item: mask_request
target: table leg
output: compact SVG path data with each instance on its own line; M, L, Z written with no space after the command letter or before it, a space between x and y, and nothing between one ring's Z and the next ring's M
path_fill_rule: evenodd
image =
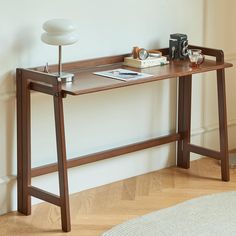
M225 181L229 181L230 179L229 166L228 143L227 124L226 99L225 78L225 73L224 69L220 69L222 70L217 70L217 81L218 99L218 103L219 123L219 127L220 143L221 163L221 172L222 180Z
M27 215L31 215L31 196L29 195L28 188L31 184L31 129L30 112L31 114L30 107L30 96L29 83L27 79L23 79L21 70L17 70L17 181L18 211L23 214Z
M71 230L70 215L69 201L68 184L67 169L66 150L65 137L64 124L63 105L62 96L59 92L58 94L54 95L54 104L55 122L56 128L57 150L58 162L59 184L60 191L61 207L61 214L62 230L66 232L68 232Z
M178 102L178 133L180 133L182 138L179 142L178 140L177 149L177 166L179 167L186 168L186 169L190 167L190 152L187 147L190 142L191 128L191 99L192 79L192 75L188 75L188 76L179 77L179 81Z

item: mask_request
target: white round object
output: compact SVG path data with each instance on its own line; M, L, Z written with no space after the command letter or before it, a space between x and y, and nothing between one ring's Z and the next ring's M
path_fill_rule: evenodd
M46 21L43 25L43 29L47 32L44 32L41 36L41 40L46 43L52 45L69 45L75 43L78 39L78 35L73 31L77 30L75 25L71 20L67 19L53 19Z
M43 28L46 32L51 33L67 33L72 32L76 30L76 26L71 20L67 19L52 19L47 21L43 24Z
M75 43L78 39L78 35L75 33L74 32L65 34L54 34L46 33L46 32L41 35L41 40L47 44L54 45L70 45Z

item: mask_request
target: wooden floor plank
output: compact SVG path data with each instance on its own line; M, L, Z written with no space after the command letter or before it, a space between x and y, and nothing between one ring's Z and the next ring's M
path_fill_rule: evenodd
M65 235L72 236L97 236L115 225L127 220L153 211L171 206L189 199L204 195L227 191L232 191L236 190L236 169L231 169L231 182L222 182L220 175L220 167L218 161L206 158L191 162L191 168L187 170L174 167L135 177L100 187L84 191L70 196L72 227L72 232L64 234L60 229L60 209L53 205L46 203L35 205L31 216L24 216L15 212L0 216L0 236L36 235L55 236Z

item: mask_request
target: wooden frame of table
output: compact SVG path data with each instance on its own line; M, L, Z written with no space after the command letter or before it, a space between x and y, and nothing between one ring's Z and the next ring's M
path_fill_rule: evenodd
M67 169L73 167L145 149L172 142L177 142L177 167L190 168L190 152L213 158L221 161L221 175L223 181L229 181L228 137L227 130L226 98L225 85L225 68L233 66L232 64L224 62L224 54L222 50L213 49L195 46L188 46L191 48L197 48L201 49L204 55L213 57L214 61L206 59L202 65L196 68L190 68L188 60L171 61L169 65L159 66L143 69L130 68L122 65L125 55L113 56L64 64L64 70L71 72L75 74L75 79L73 83L62 83L58 76L44 72L42 67L31 69L26 69L18 68L16 73L17 95L17 160L18 165L17 169L18 203L18 211L26 215L31 214L31 196L35 197L56 205L61 208L61 212L62 230L66 232L71 230L69 201ZM136 143L78 157L67 159L66 151L64 123L63 98L69 95L80 95L118 88L167 79L178 77L178 126L176 132L165 136L150 139ZM192 75L210 71L216 71L218 98L220 151L217 151L198 146L190 143L191 129L191 99ZM31 168L31 103L30 94L32 90L53 96L57 147L57 163L50 164L34 168ZM120 67L154 75L144 79L128 81L122 81L94 75L93 72L119 68ZM56 170L59 174L59 186L60 192L58 196L38 188L31 185L31 178L33 177L55 172ZM169 55L168 48L159 49L165 55ZM52 66L51 70L56 72L57 66Z

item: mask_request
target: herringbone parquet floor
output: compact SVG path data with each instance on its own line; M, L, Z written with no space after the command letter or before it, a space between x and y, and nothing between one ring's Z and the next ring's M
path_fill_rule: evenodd
M205 158L191 162L191 168L188 170L180 169L175 167L164 169L159 171L128 179L97 188L81 192L70 197L71 214L72 224L72 231L69 233L62 233L60 229L60 212L59 208L47 203L39 204L33 207L33 211L31 216L23 216L16 213L11 213L0 217L0 236L37 235L46 235L59 236L63 235L74 236L97 236L111 227L124 221L144 214L182 202L189 199L203 195L226 191L236 190L236 170L231 169L231 182L222 182L220 179L220 168L218 162L209 158Z

